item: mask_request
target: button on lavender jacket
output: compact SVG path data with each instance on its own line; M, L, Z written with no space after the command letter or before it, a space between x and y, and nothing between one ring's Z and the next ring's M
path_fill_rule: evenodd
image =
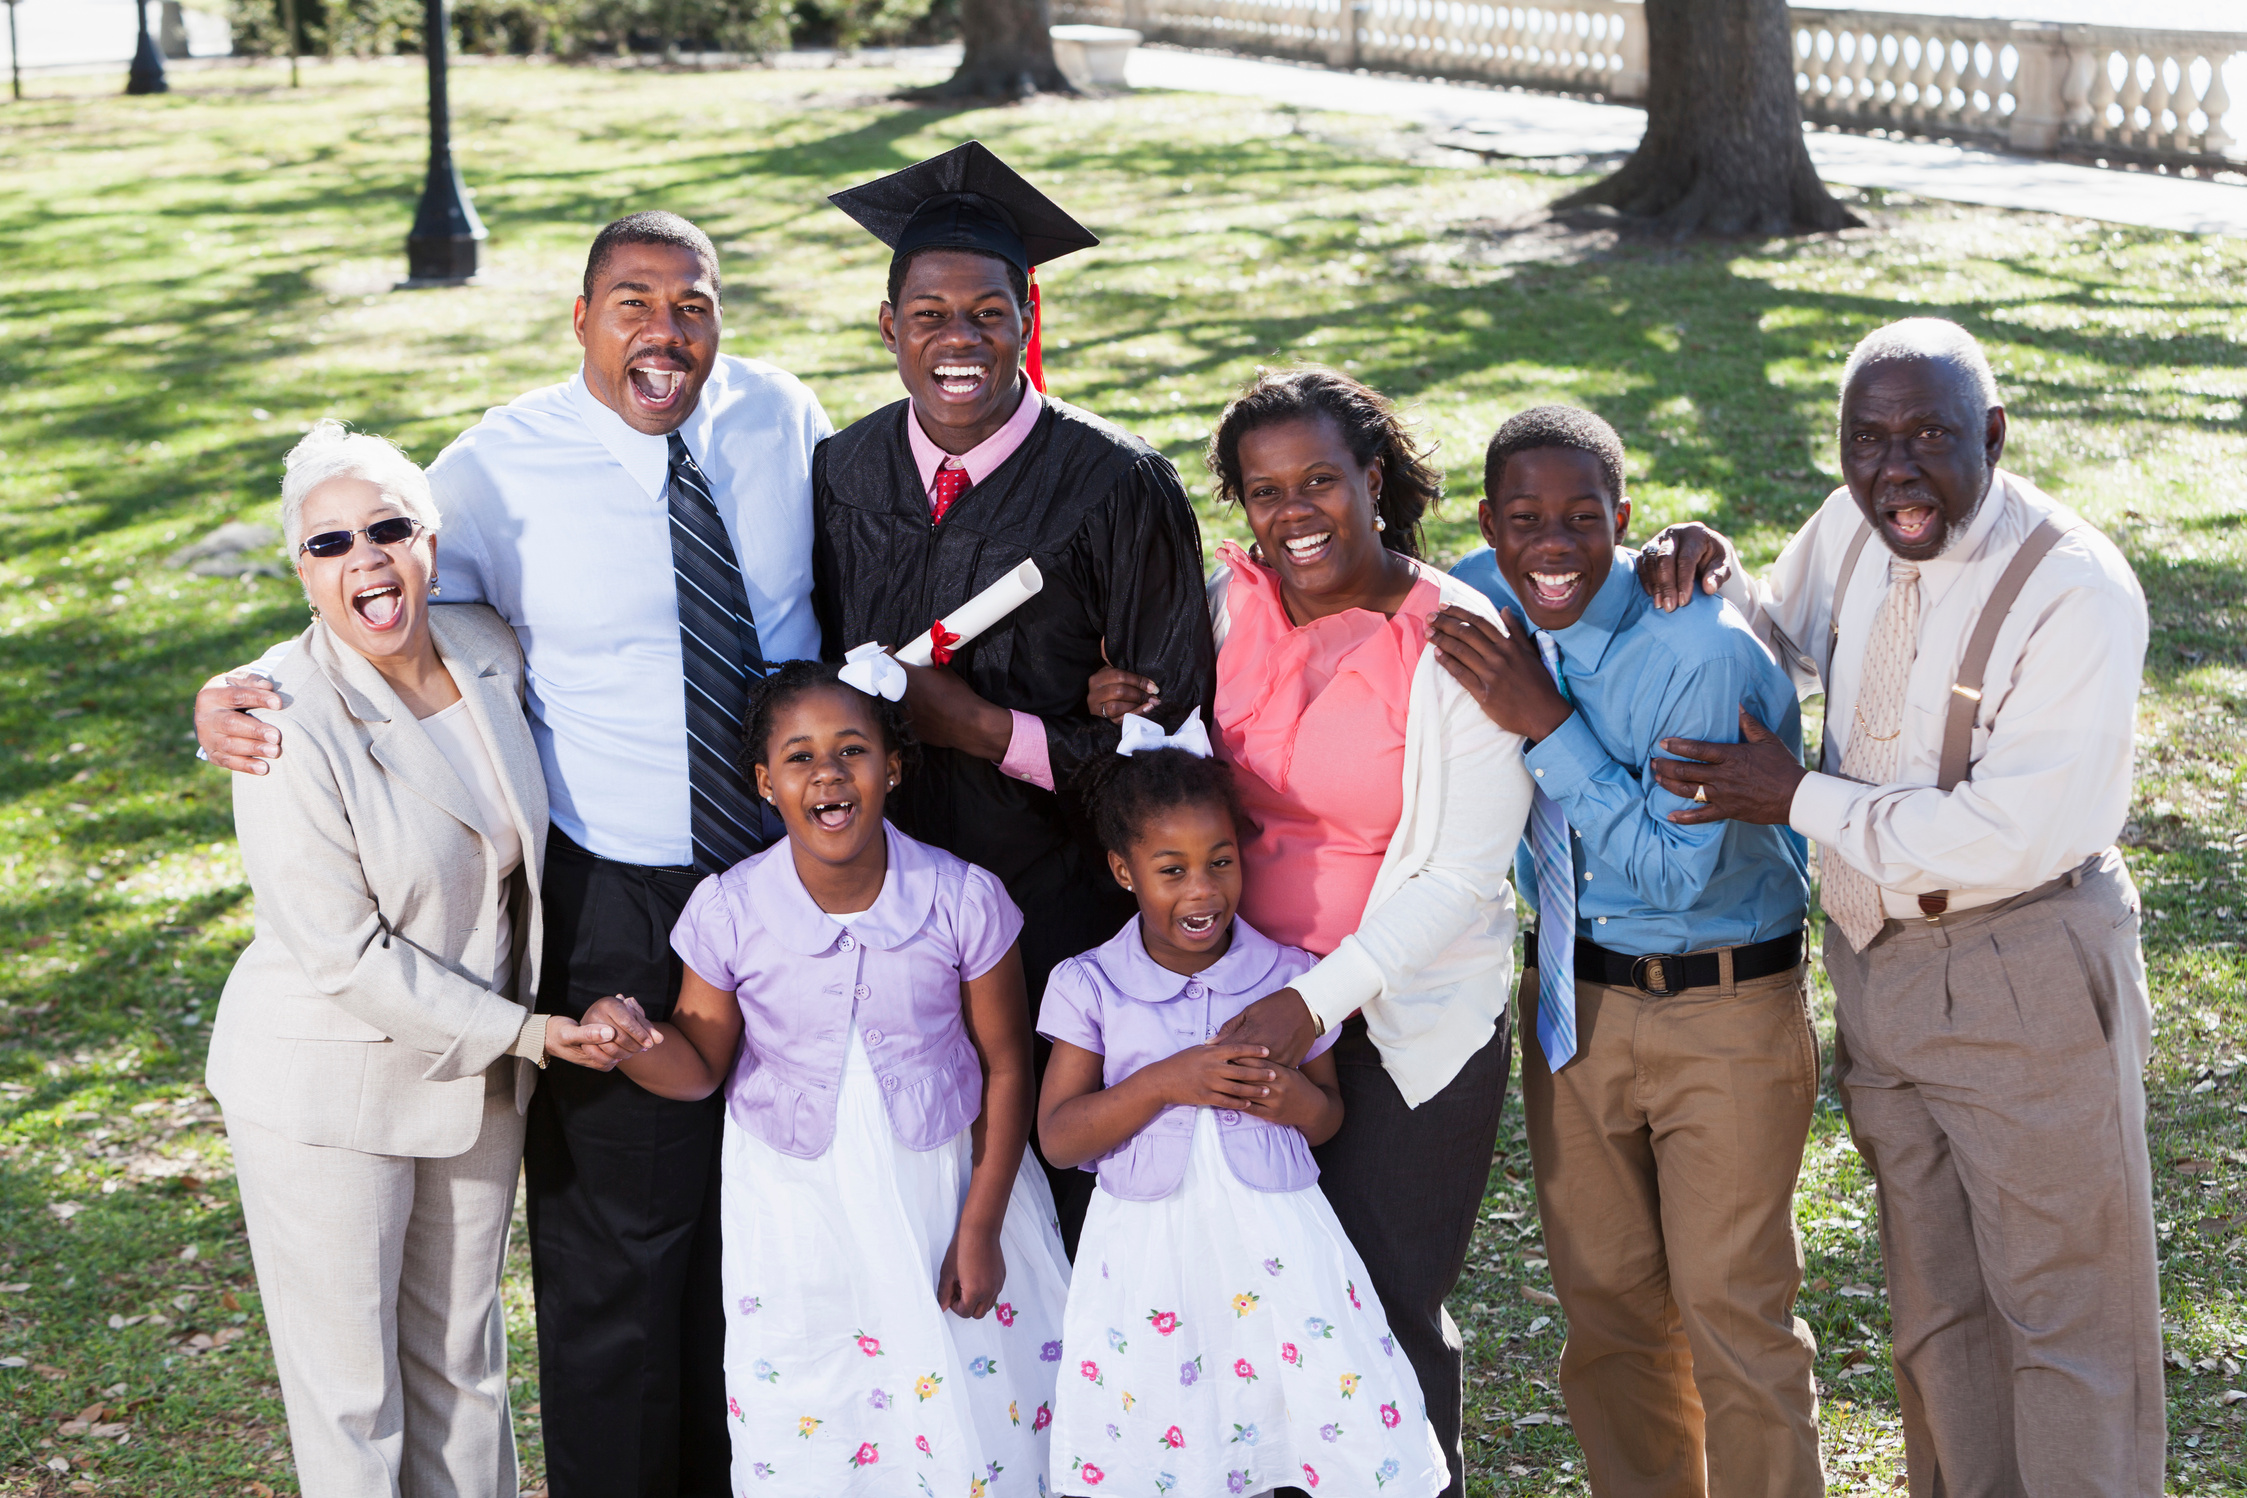
M1205 1041L1249 1004L1286 986L1318 962L1310 953L1274 942L1236 916L1231 947L1220 961L1191 979L1169 971L1147 956L1136 916L1111 940L1052 969L1037 1025L1043 1035L1103 1055L1103 1084L1111 1087L1143 1067ZM1125 1200L1152 1201L1166 1196L1183 1181L1199 1108L1172 1105L1117 1149L1093 1163L1103 1189ZM1316 1183L1318 1171L1302 1131L1229 1109L1216 1111L1222 1150L1236 1178L1255 1189L1277 1193L1302 1189ZM1312 1056L1329 1048L1340 1035L1337 1027L1312 1047Z
M821 910L802 885L786 841L702 882L672 932L672 945L688 966L715 987L736 992L746 1032L727 1085L729 1113L740 1126L782 1153L803 1159L819 1156L832 1141L850 1028L855 1019L899 1141L918 1151L947 1142L979 1115L982 1097L982 1068L964 1025L960 984L993 970L1015 942L1023 918L994 875L884 825L890 866L880 895L869 911L840 920Z

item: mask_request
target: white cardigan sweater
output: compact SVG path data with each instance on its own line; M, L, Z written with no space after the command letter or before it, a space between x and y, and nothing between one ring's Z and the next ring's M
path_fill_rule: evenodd
M1407 1105L1415 1108L1442 1090L1489 1039L1512 996L1516 921L1509 876L1533 797L1520 736L1500 730L1440 663L1432 647L1424 647L1413 676L1407 714L1401 819L1379 869L1357 931L1293 984L1323 1032L1359 1011ZM1218 671L1256 669L1255 663L1226 657L1230 567L1221 565L1208 582L1208 600L1218 647ZM1496 621L1496 612L1479 591L1425 564L1414 566L1439 589L1441 601Z

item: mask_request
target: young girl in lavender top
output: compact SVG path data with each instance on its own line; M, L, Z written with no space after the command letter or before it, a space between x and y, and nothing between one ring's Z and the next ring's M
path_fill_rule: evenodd
M648 1046L621 1064L639 1085L666 1097L694 1099L726 1087L722 1191L726 1372L735 1494L971 1498L1043 1494L1068 1271L1046 1182L1024 1151L1032 1108L1031 1051L1023 973L1014 942L1023 918L993 875L887 827L883 802L905 772L909 742L901 709L843 679L902 690L902 668L788 663L766 680L746 732L757 786L785 821L788 840L701 884L672 935L687 972L669 1023L650 1027L628 998L593 1007Z
M1040 1141L1053 1164L1096 1168L1099 1184L1085 1222L1068 1302L1052 1456L1056 1491L1091 1498L1120 1493L1202 1498L1288 1488L1333 1495L1425 1496L1443 1491L1449 1475L1408 1360L1399 1354L1365 1268L1320 1191L1310 1149L1340 1128L1342 1109L1328 1034L1297 1071L1270 1062L1262 1046L1211 1043L1226 1020L1315 965L1311 954L1275 943L1238 918L1240 814L1227 767L1211 758L1197 719L1175 740L1127 717L1124 754L1092 770L1084 795L1115 878L1138 899L1139 916L1108 943L1054 968L1038 1022L1054 1045L1039 1106Z

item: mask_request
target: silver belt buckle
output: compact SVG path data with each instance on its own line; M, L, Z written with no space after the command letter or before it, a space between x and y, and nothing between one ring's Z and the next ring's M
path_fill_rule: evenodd
M1654 997L1667 997L1683 991L1683 986L1669 987L1669 975L1665 965L1670 959L1658 953L1638 957L1631 968L1631 983L1640 991ZM1658 987L1648 981L1649 972L1663 985Z

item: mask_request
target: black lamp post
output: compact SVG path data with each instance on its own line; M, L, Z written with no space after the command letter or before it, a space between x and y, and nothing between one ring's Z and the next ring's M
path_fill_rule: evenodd
M17 34L16 13L17 0L6 0L8 9L12 94L15 100L20 101L22 97L20 61L20 47Z
M135 54L130 67L126 94L141 95L167 92L169 86L165 74L161 51L150 32L148 22L148 0L137 0L138 36Z
M487 233L465 193L450 152L447 83L448 26L444 0L425 0L425 51L428 63L430 104L430 154L425 186L407 242L410 284L456 284L476 275L479 243Z

